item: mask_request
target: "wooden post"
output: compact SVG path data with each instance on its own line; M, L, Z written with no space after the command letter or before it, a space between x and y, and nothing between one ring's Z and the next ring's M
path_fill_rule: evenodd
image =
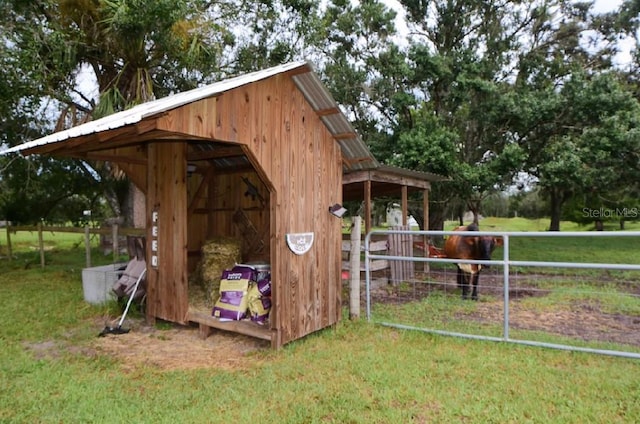
M429 190L425 189L423 192L423 218L424 226L423 230L428 232L429 228ZM428 245L429 239L428 235L423 237L424 253L424 257L429 257L429 250ZM429 272L430 268L430 264L427 262L423 262L423 271Z
M404 226L408 225L408 189L406 185L401 186L401 197L402 219L402 225Z
M9 221L7 221L6 230L7 243L8 257L9 261L12 261L12 249L11 242L10 229L10 225Z
M41 268L45 269L45 257L43 239L42 221L39 221L37 226L38 232L38 241L39 245L40 255Z
M360 268L361 224L362 219L358 216L353 217L350 241L351 241L350 260L349 311L349 315L352 320L360 318Z
M112 237L113 259L113 263L118 263L119 253L118 226L117 222L112 225Z
M367 234L371 231L372 227L371 212L372 214L371 207L371 198L372 192L371 181L367 180L364 184L364 195L365 207L364 211L365 223L365 234Z
M85 249L86 263L86 267L89 268L91 267L91 257L90 236L90 232L89 225L85 225Z

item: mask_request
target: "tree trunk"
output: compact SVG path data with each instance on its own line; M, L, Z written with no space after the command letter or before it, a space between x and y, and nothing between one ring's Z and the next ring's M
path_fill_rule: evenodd
M430 203L428 230L441 231L444 229L444 223L445 209L436 205L438 203ZM419 229L424 231L425 227L423 209L422 207L408 207L408 213L414 217L419 226ZM430 236L431 240L435 242L438 246L443 244L443 236Z
M467 206L469 210L472 214L473 215L473 219L472 223L477 225L479 224L480 206L480 202L478 201L472 200L467 202Z
M601 220L596 220L595 223L595 227L597 231L603 231L604 226L603 225L603 221Z
M121 210L121 206L116 192L110 187L104 190L104 195L111 210L113 214L113 216L117 217L121 216L122 211Z
M561 213L563 201L563 196L556 192L551 192L550 197L551 220L550 221L549 231L560 231L560 227Z
M135 188L131 182L129 182L127 191L126 196L123 200L121 207L121 211L123 219L123 225L126 227L134 227L134 212Z

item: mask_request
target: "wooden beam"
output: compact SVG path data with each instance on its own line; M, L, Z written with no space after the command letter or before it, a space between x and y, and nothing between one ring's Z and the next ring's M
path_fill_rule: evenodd
M283 74L286 75L290 77L294 77L294 76L308 73L312 71L311 67L310 66L306 64L302 66L288 71Z
M104 143L109 141L113 139L125 137L129 138L134 136L136 133L135 129L129 126L125 126L114 130L108 130L97 133L91 134L92 141L99 143Z
M402 223L405 227L406 226L408 222L408 190L406 185L401 186L401 197L402 219Z
M426 189L430 188L430 182L422 179L380 171L376 170L372 170L370 174L371 180L377 182L383 182L400 185L415 187L419 188Z
M233 146L229 147L214 148L209 150L201 151L190 151L187 156L187 160L190 161L206 160L210 159L230 157L239 156L245 156L242 147L238 146Z
M344 132L346 133L341 133L333 135L333 138L337 140L354 139L358 137L356 133L354 132ZM370 156L366 159L370 160Z
M371 192L372 194L371 187L371 181L367 180L364 184L364 193L365 209L364 213L365 217L365 234L367 234L371 229Z
M87 143L77 148L66 150L64 151L66 155L101 151L118 148L143 145L150 142L163 142L188 141L194 137L187 138L182 134L155 131L150 133L138 136L131 134L122 134L118 138L113 138L106 143Z
M188 207L187 215L187 219L191 218L197 205L197 201L204 190L208 185L210 181L214 174L214 169L211 165L207 170L194 194Z
M423 193L423 214L424 226L424 230L427 231L429 230L429 190L424 190Z
M85 158L89 160L101 161L105 161L116 162L120 164L125 163L137 165L147 165L147 159L143 157L137 157L127 156L116 154L104 154L92 152L88 152L81 155L80 157Z
M327 116L336 114L340 114L341 112L338 107L333 107L335 108L320 109L314 112L319 116Z
M343 185L351 184L354 183L367 181L371 179L371 175L370 171L364 170L366 171L361 171L351 172L347 174L343 174L343 178L342 179Z
M187 317L187 321L198 323L201 338L207 338L213 328L246 335L264 340L271 341L273 332L266 326L261 326L255 323L246 321L222 321L211 316L210 312L206 313L197 310L189 309Z
M147 193L147 172L146 165L141 168L140 165L135 165L128 163L117 163L118 167L123 170L126 175L141 192L146 195Z

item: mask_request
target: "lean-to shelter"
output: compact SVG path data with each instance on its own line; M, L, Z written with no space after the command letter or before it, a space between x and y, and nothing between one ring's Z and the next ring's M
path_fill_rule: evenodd
M329 207L342 201L343 173L372 170L380 166L350 124L308 62L295 62L241 76L166 97L14 147L3 153L18 151L25 155L42 154L114 163L144 193L146 214L147 286L146 314L149 321L160 319L177 323L199 323L205 336L211 328L220 328L270 340L274 348L336 323L341 319L341 220L329 213ZM216 238L235 238L242 244L242 263L268 263L271 271L271 310L268 323L263 326L244 321L220 322L211 316L211 312L194 306L190 298L189 277L197 267L203 243Z

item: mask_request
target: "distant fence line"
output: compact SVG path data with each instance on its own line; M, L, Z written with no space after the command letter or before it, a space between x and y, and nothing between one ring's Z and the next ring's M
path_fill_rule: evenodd
M10 262L13 258L13 251L11 237L11 233L16 233L20 231L27 232L38 232L38 246L40 254L40 258L41 268L45 267L44 233L71 233L84 234L84 241L86 256L86 267L91 267L91 252L90 239L92 234L105 235L110 235L112 238L112 245L114 262L117 262L120 248L119 241L119 236L144 236L146 229L120 227L118 224L114 224L110 227L105 227L93 228L88 226L82 227L49 226L41 223L30 226L12 226L7 223L6 230L7 256Z

